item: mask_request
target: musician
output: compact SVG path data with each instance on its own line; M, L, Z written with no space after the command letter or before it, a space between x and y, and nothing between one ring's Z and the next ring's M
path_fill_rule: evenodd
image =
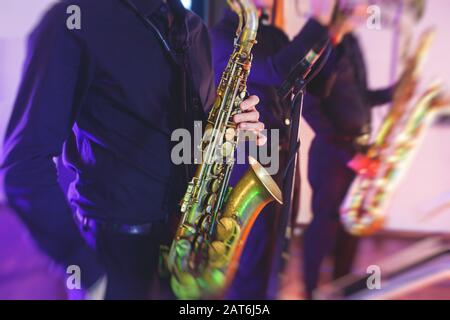
M276 179L278 183L282 185L282 174L286 165L290 110L288 106L277 97L277 87L281 85L292 69L316 43L325 38L338 38L343 31L338 25L332 30L328 28L334 6L334 1L313 1L316 5L313 16L295 38L291 42L283 31L272 25L268 24L266 12L272 12L275 0L252 0L260 13L261 20L256 44L253 51L254 55L253 65L248 82L248 91L261 97L261 117L269 129L280 129L280 169ZM274 235L276 218L279 214L279 210L274 204L264 209L256 221L247 241L234 282L229 291L228 298L233 299L265 299L272 256L271 246L274 242ZM223 18L211 31L212 39L214 68L216 72L216 82L220 80L221 72L225 66L232 49L233 41L238 23L238 17L229 10L225 10ZM237 182L247 169L248 165L237 164L232 175L232 182Z
M203 120L207 109L211 107L215 94L208 32L200 18L184 8L179 0L76 0L60 2L50 9L31 35L23 79L6 135L3 163L5 189L9 202L28 226L42 249L62 266L79 265L83 268L84 257L77 256L83 242L72 219L72 212L58 185L53 158L63 153L65 164L76 172L76 178L69 193L70 204L74 206L78 224L84 236L93 240L93 246L107 273L107 299L145 299L157 271L160 243L167 234L166 222L169 212L180 210L177 206L189 178L184 166L174 166L171 160L171 131L180 127L190 128L194 120ZM262 128L256 108L259 98L252 96L241 104L242 113L234 118L237 124L250 130ZM68 28L68 5L77 5L81 10L81 28ZM265 137L259 134L257 143L264 143Z
M349 273L355 257L358 242L357 238L346 233L339 221L339 208L355 176L355 172L370 174L376 169L376 163L363 156L368 148L371 129L371 108L388 103L393 97L393 87L380 90L372 90L368 88L366 67L359 41L353 31L359 23L363 23L366 11L364 4L351 7L341 7L338 12L339 20L334 20L330 28L340 25L342 31L340 38L334 38L335 47L327 65L311 86L306 101L304 116L316 134L309 153L309 181L313 189L312 203L313 219L304 236L304 253L303 258L306 295L311 299L318 282L321 264L327 253L333 249L334 261L333 279L337 279Z

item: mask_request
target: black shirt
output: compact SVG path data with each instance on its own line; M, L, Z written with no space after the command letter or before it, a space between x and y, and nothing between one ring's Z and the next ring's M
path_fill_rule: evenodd
M352 33L344 37L342 41L334 50L324 69L309 87L311 95L306 100L304 115L319 139L333 143L347 142L353 148L354 140L358 137L370 134L371 114L373 107L387 103L392 99L393 87L381 90L372 90L368 89L366 66L361 48L357 39ZM345 157L346 161L353 156L349 154Z
M129 0L138 10L134 11L122 0L73 0L58 2L44 17L31 35L25 71L6 136L3 162L5 189L10 204L25 217L50 217L54 215L70 215L71 211L58 186L55 167L52 158L60 155L64 144L65 164L75 170L77 177L71 188L69 198L81 214L114 222L135 224L164 219L170 210L175 210L180 196L173 186L185 187L184 178L171 162L171 131L179 125L174 120L188 116L194 118L193 109L208 109L212 104L215 95L209 39L207 29L199 17L184 8L178 0L168 0L175 18L173 31L161 26L161 0ZM179 63L172 58L153 29L148 26L140 16L149 17L161 29L162 36L170 38L168 42L186 53L183 60L189 73L190 99L185 107L181 84L183 75ZM68 5L79 5L82 14L80 30L69 30L66 26ZM203 110L198 110L198 117L202 118ZM173 41L180 37L181 42Z

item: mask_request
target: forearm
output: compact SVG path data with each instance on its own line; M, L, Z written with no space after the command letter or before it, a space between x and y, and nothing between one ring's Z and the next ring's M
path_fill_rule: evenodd
M71 210L62 191L56 181L56 170L51 160L37 159L17 161L11 154L5 162L4 171L4 187L9 206L14 209L28 227L39 247L60 265L66 265L74 264L72 259L77 249L83 242L74 223Z
M5 162L4 172L4 189L9 205L25 224L37 246L64 270L69 266L74 265L79 266L84 272L81 280L83 288L88 288L104 273L95 254L86 244L74 222L72 212L62 191L56 182L56 172L52 160L40 159L27 160L18 162L9 157ZM12 166L6 165L11 162L16 164Z
M299 33L287 46L271 57L271 61L273 64L273 68L277 74L280 82L275 84L278 85L285 79L300 60L304 58L307 53L318 43L329 37L328 32L328 28L322 25L314 19L310 19Z
M252 72L250 73L249 82L256 85L279 86L286 78L295 66L315 44L325 37L328 37L328 29L316 21L311 19L293 40L289 41L285 35L280 32L280 37L284 37L285 46L273 55L255 55L252 65ZM228 34L226 29L218 29L211 32L212 37L214 68L216 72L224 70L228 62L233 46L233 34ZM216 73L216 84L220 76Z
M383 105L392 101L394 93L395 87L396 86L392 86L387 88L378 90L367 90L366 95L368 101L370 105L374 107L377 106Z

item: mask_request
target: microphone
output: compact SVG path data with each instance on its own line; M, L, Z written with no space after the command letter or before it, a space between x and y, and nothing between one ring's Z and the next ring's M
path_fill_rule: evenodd
M315 45L306 55L292 70L286 79L281 86L278 91L278 95L283 99L287 98L287 97L294 89L299 81L304 81L308 76L318 61L322 56L330 44L330 39L326 38ZM309 81L313 79L311 78Z

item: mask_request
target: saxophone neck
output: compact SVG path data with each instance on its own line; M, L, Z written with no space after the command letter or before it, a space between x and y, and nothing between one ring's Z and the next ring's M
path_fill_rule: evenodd
M253 46L256 42L257 33L259 25L258 13L256 8L253 3L249 0L228 0L228 3L231 8L239 17L239 24L238 28L236 32L236 45L240 46L240 51L243 53L250 53Z

